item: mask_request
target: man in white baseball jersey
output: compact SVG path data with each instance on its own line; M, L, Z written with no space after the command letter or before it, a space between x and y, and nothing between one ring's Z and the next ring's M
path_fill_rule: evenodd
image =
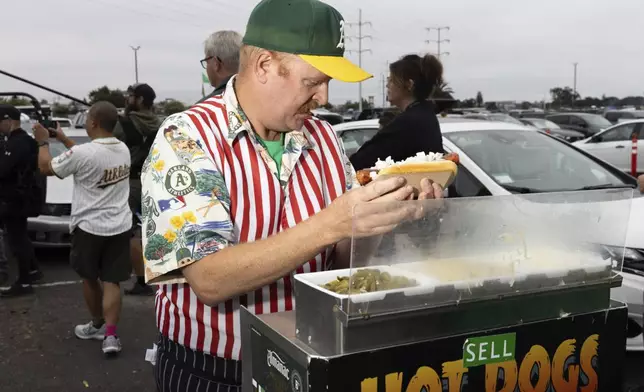
M109 102L99 102L90 107L85 127L92 142L76 146L60 129L49 131L39 124L34 127L34 136L39 146L39 167L42 173L49 176L55 175L61 178L74 175L74 186L70 229L73 234L70 262L75 271L83 278L85 299L93 320L88 323L76 326L75 333L78 338L86 340L92 339L103 340L102 350L106 354L115 354L121 351L121 343L115 331L121 308L121 298L120 283L129 279L131 269L130 252L130 241L132 225L132 215L128 204L130 168L130 154L127 146L113 136L112 132L117 122L118 116L116 107ZM52 159L47 145L50 132L55 132L56 138L70 150Z

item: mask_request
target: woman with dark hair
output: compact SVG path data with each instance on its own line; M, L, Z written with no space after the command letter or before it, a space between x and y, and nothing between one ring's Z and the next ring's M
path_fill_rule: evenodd
M403 160L421 151L427 153L431 152L443 153L442 138L439 124L436 117L434 105L429 99L434 90L442 81L443 67L440 61L434 56L429 54L422 57L415 54L405 56L390 65L390 74L387 85L388 102L400 109L401 113L351 156L350 160L356 170L371 168L378 159L384 159L389 156L395 161Z

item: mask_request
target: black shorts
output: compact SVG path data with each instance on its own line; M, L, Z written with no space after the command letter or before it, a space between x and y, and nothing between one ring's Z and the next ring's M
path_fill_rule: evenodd
M110 236L98 236L84 231L78 227L74 229L72 240L72 245L70 255L70 264L80 277L91 280L99 279L104 282L113 283L118 283L129 280L132 268L130 257L130 241L131 235L130 230L121 234Z

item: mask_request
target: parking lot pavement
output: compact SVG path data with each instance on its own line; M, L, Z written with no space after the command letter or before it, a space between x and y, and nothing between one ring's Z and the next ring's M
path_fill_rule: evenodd
M123 346L120 356L113 359L106 359L102 354L100 341L82 341L73 336L74 325L90 320L82 298L82 293L78 278L66 265L66 254L46 260L40 255L45 276L44 286L37 287L35 296L0 301L0 391L24 392L41 391L132 391L143 392L156 390L152 373L152 365L144 360L145 350L152 347L156 334L153 297L124 297L123 310L118 330ZM55 282L64 282L58 285L50 285Z
M144 361L145 350L151 347L156 337L153 297L124 297L122 318L119 327L119 334L123 344L123 350L120 356L114 359L105 359L100 349L101 341L81 341L74 337L73 328L76 324L88 322L89 318L82 297L81 286L76 275L67 267L67 253L63 251L38 252L45 276L44 285L37 287L35 296L0 301L0 391L23 392L58 391L72 392L79 391L100 391L139 392L156 391L151 364ZM624 369L626 384L625 391L644 392L644 353L628 353Z

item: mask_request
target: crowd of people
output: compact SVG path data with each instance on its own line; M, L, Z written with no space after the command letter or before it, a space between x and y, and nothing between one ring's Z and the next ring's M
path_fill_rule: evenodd
M435 56L408 55L391 64L387 90L389 101L401 111L397 116L383 115L380 132L352 156L347 158L341 141L328 123L310 115L311 110L328 102L329 80L358 83L372 76L345 58L344 19L336 9L318 0L263 0L252 10L244 36L232 31L217 31L205 41L205 57L201 60L214 90L186 111L170 116L160 125L152 110L156 94L147 83L128 87L127 108L122 117L111 103L97 101L88 111L86 130L92 142L77 146L59 129L48 129L36 123L32 137L20 127L20 112L9 106L0 107L0 132L8 137L0 151L0 221L19 265L19 278L2 296L24 295L32 292L31 284L41 277L26 230L27 218L39 213L41 176L74 177L71 229L73 237L69 262L83 280L83 294L92 320L75 328L77 338L102 340L104 353L118 353L122 347L116 329L121 308L121 284L134 273L138 278L126 294L149 295L156 291L157 349L154 358L157 388L164 391L240 390L241 380L239 307L244 306L257 314L294 310L292 274L348 267L351 237L372 237L375 252L382 236L402 222L423 216L418 203L401 203L382 211L383 202L443 197L444 189L425 178L418 196L402 178L392 178L358 186L354 171L372 167L379 158L402 160L421 151L443 153L442 136L430 96L442 80L443 66ZM353 207L360 202L372 206L357 227L352 220ZM47 144L52 137L63 143L69 151L52 158ZM0 279L7 279L6 263L0 246Z

